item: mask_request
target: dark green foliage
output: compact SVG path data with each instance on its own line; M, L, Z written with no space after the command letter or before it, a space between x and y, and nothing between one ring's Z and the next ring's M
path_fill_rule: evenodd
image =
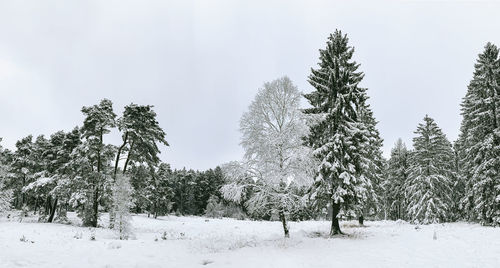
M406 187L406 196L408 199L408 215L410 220L415 222L426 223L442 222L446 221L450 218L451 208L451 196L453 172L454 156L451 144L432 118L425 116L423 123L419 124L415 134L418 134L413 140L414 151L411 156L410 170Z
M81 129L82 136L85 140L84 145L84 157L87 157L91 166L91 172L84 176L87 188L85 204L85 209L84 226L90 226L97 227L99 208L101 197L105 191L110 191L109 184L109 177L111 164L111 160L114 155L114 147L103 143L104 135L109 133L111 128L115 127L116 123L115 120L116 116L113 111L112 102L104 98L99 104L88 107L83 107L82 112L85 116L83 127ZM91 205L92 209L88 209Z
M369 138L367 130L358 113L365 105L366 96L365 89L358 86L363 78L364 74L358 70L359 64L352 60L354 49L348 45L348 37L337 30L328 37L326 49L320 49L320 59L318 69L312 69L309 78L309 83L316 89L305 96L312 108L306 109L304 113L313 115L317 117L317 122L310 127L310 133L305 143L315 151L315 156L319 162L318 173L313 187L312 198L324 207L329 203L333 209L331 236L341 232L337 219L341 206L348 210L367 198L366 187L369 182L362 174L364 166L368 162L362 149L367 147Z
M407 220L407 209L408 201L405 195L405 190L410 168L410 152L400 138L399 138L391 152L391 156L388 162L386 172L386 180L384 181L385 195L386 217L392 220L396 220L400 219Z
M159 163L159 156L160 151L158 147L158 143L161 143L167 146L169 145L165 138L165 133L156 119L156 114L153 110L151 105L144 105L130 104L125 107L122 117L117 120L119 130L123 133L122 136L123 143L118 149L116 157L114 174L118 169L118 164L122 153L127 152L123 168L123 172L125 173L128 165L135 163L145 163L148 165L153 166Z
M465 190L465 195L462 201L468 219L490 225L500 225L500 122L500 68L499 49L489 42L485 47L484 52L479 55L475 68L474 74L462 103L462 109L463 119L459 139L457 143L459 151L457 155L459 158L458 167L460 171L460 179L464 182Z

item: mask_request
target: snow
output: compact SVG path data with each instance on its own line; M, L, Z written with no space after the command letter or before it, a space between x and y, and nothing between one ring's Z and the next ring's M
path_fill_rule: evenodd
M137 239L119 241L112 230L103 228L91 229L77 226L78 220L74 214L68 213L72 225L36 222L35 218L26 218L21 224L15 219L6 219L4 215L0 220L0 267L200 267L205 266L218 267L332 267L339 265L348 267L500 267L500 229L465 223L436 224L416 226L402 221L392 221L366 222L366 227L359 227L356 222L342 222L343 230L349 235L327 238L330 222L318 221L290 222L291 239L284 239L280 222L244 221L229 219L208 219L200 217L181 217L171 216L155 219L142 215L134 215L132 221ZM89 239L95 229L95 242ZM104 226L107 220L105 214L101 219ZM24 235L25 241L19 241Z
M24 191L28 191L36 188L44 186L47 184L52 183L55 179L52 177L41 177L36 180L23 188Z

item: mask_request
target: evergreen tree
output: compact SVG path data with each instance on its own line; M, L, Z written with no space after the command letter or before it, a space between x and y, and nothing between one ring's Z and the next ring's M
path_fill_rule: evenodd
M224 178L220 167L216 167L215 169L210 169L202 172L198 172L196 177L194 193L196 201L196 206L197 210L195 214L200 215L204 214L209 200L213 196L220 198L221 196L220 189L224 183Z
M42 135L41 135L36 138L34 144L33 142L31 153L29 157L33 163L31 170L32 172L30 183L23 188L23 193L31 197L31 203L34 207L35 213L40 206L39 216L40 214L39 221L45 221L51 212L52 204L52 196L50 192L53 187L55 182L53 177L52 162L54 157L52 144Z
M461 175L465 183L465 196L463 200L464 207L471 220L479 220L482 224L500 225L500 125L500 113L499 109L500 103L500 68L499 49L489 42L485 47L484 52L480 54L476 64L474 74L462 103L462 110L463 118L459 140L460 150L458 154L460 158Z
M361 225L363 224L364 215L374 216L378 216L381 212L384 206L383 201L383 194L384 190L382 182L384 174L385 160L382 154L383 141L377 128L376 129L377 122L370 107L365 100L364 105L359 109L358 113L361 121L364 125L368 139L366 143L367 145L362 153L364 154L363 160L365 161L361 170L361 174L366 178L366 197L360 202L358 210L358 218Z
M7 189L5 184L7 179L7 155L6 157L7 152L5 151L1 145L0 146L0 212L3 212L8 210L11 208L11 204L13 195L11 189ZM0 138L0 143L2 140L2 138Z
M144 105L130 104L125 107L122 117L117 120L118 129L123 132L122 137L123 142L118 148L115 160L113 178L117 176L119 162L123 151L128 151L124 163L123 170L123 174L125 174L129 165L135 162L140 163L145 163L151 167L156 166L159 162L158 154L160 153L157 143L162 143L169 146L165 138L165 133L156 119L156 114L152 109L153 105ZM110 215L110 228L112 228L114 223L114 213L111 208ZM155 211L155 216L158 214Z
M451 204L451 195L450 197L452 183L454 154L450 143L437 125L434 120L426 115L424 118L424 123L419 124L415 133L417 135L413 140L414 151L411 156L411 164L407 187L407 197L409 201L408 210L409 218L415 222L426 223L443 222L447 220L449 216Z
M85 218L89 220L83 223L89 226L97 227L98 215L98 208L102 193L104 193L108 178L107 170L110 166L110 162L111 158L114 154L114 148L111 146L106 146L103 141L104 135L109 133L111 128L115 126L115 115L113 111L112 102L104 98L99 104L88 107L83 107L82 111L85 116L83 127L81 129L82 137L85 138L85 153L89 160L92 172L86 175L91 192L87 192L87 200L92 202L86 203L86 211L92 215ZM92 209L88 209L91 205Z
M454 221L466 218L465 209L464 211L462 201L465 194L465 180L463 174L464 172L460 160L461 158L460 153L464 151L461 148L461 143L460 138L454 143L453 148L454 154L453 165L452 182L451 189L452 187L451 196L452 202L450 210L450 219Z
M26 185L32 182L33 172L35 163L32 160L31 155L33 151L33 139L32 134L16 142L16 150L13 154L9 167L8 174L9 179L8 182L8 187L13 190L13 193L15 197L14 204L14 208L21 209L27 202L27 196L23 189Z
M327 202L331 204L332 212L332 223L330 235L340 234L341 232L337 217L342 207L346 210L352 209L354 205L366 197L366 186L368 182L362 173L363 163L365 163L363 149L367 146L368 136L366 129L358 113L359 109L364 105L366 89L357 86L363 78L363 73L358 71L359 64L352 60L354 49L348 45L348 37L337 30L328 37L326 49L320 49L320 60L318 69L312 69L308 80L315 90L305 96L312 108L306 109L304 113L316 115L318 121L310 127L310 133L305 143L312 148L316 157L320 163L317 169L317 175L312 191L312 197L319 204Z
M387 210L389 218L393 220L402 219L407 219L407 206L408 202L405 195L407 185L410 166L410 159L409 161L410 152L406 147L402 140L398 139L394 147L391 151L391 156L388 162L386 172L386 180L384 183Z
M195 196L194 194L196 173L192 170L186 170L184 167L182 170L178 170L174 171L173 180L173 189L174 193L173 198L173 210L177 213L183 215L195 215L197 210L195 202L196 202Z
M120 158L123 151L127 150L127 155L124 162L123 173L125 173L129 164L133 161L140 163L146 163L149 165L155 165L159 163L159 159L158 155L160 152L157 143L161 143L167 146L169 145L165 138L165 133L156 119L156 114L153 110L153 105L144 105L130 104L125 107L122 117L117 120L118 129L123 132L122 137L123 143L119 148L116 156L114 174L116 175Z
M170 167L170 165L165 163L161 163L156 171L152 167L150 171L151 175L148 180L149 183L146 186L145 191L147 196L150 203L150 208L148 211L152 212L155 219L159 215L165 215L169 212L172 207L174 191L172 187L173 172Z
M134 204L132 211L136 213L142 213L147 212L149 216L152 211L151 206L152 194L150 191L151 188L150 183L151 171L146 165L142 164L136 164L131 166L129 170L130 178L130 182L132 186L133 190L132 197Z
M51 190L51 194L54 196L54 200L50 216L47 221L50 222L54 219L54 213L60 203L57 217L59 221L63 222L67 221L66 215L66 211L69 201L74 190L72 182L72 179L75 174L75 169L71 166L72 154L75 149L81 144L80 133L80 129L76 126L73 130L65 133L61 132L56 133L54 136L51 136L51 143L54 147L56 151L53 152L55 156L53 161L54 169L54 176L56 184L54 188Z

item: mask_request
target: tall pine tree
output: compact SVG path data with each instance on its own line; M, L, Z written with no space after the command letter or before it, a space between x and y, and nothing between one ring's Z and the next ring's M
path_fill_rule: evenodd
M407 219L406 216L407 200L405 196L405 190L409 173L409 157L410 153L401 139L398 139L394 147L391 151L391 156L388 162L386 172L386 181L384 182L384 186L386 193L386 207L389 218L393 220L402 219Z
M461 175L465 182L465 195L463 203L470 220L479 220L482 224L500 225L500 115L500 73L499 50L495 45L488 43L483 53L479 55L475 68L474 74L462 103L462 110L463 118L459 140L460 150L458 155L460 159Z
M341 208L352 209L354 204L366 197L366 188L367 180L362 174L363 161L364 156L363 149L367 145L368 135L357 111L364 105L366 89L357 86L363 78L363 73L358 71L359 64L352 60L354 49L348 45L348 37L337 30L327 38L326 49L320 49L320 60L318 69L312 69L309 78L309 82L316 90L304 96L312 107L305 110L305 113L315 115L317 122L310 127L310 132L305 143L312 148L320 164L317 168L317 174L311 196L319 204L330 203L332 210L332 222L330 236L341 233L338 217Z
M413 139L414 151L411 156L411 164L407 187L407 197L409 201L408 213L411 220L415 222L426 223L442 222L448 220L451 203L451 190L453 171L453 164L454 156L451 144L432 118L424 116L424 122L419 124L415 133L418 136Z
M378 216L382 210L383 206L382 196L384 191L382 182L384 174L385 160L383 157L382 152L383 141L377 128L376 129L377 122L369 105L365 99L364 104L358 112L361 121L364 125L368 139L366 142L367 146L363 150L364 158L363 156L364 163L360 173L366 178L366 194L364 199L360 203L358 210L358 220L362 226L365 215L372 216Z
M88 159L92 166L92 172L86 176L91 189L88 193L88 201L86 205L87 217L84 218L84 225L89 226L97 227L98 215L98 208L102 193L109 177L109 169L111 157L115 154L112 146L106 146L103 141L104 135L109 133L111 128L116 124L115 120L116 116L113 111L112 102L104 98L99 104L82 108L82 113L86 116L81 131L83 138L85 138L86 154ZM91 211L88 206L92 207Z

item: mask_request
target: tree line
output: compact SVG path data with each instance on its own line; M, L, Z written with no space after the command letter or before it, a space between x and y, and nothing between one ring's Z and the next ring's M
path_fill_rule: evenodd
M51 222L55 220L66 221L67 210L77 211L84 225L97 227L100 211L110 211L113 216L113 188L121 175L125 175L133 190L129 196L121 194L123 203L131 203L129 208L132 212L147 213L156 217L174 211L181 214L202 214L211 195L220 195L218 190L224 178L219 167L205 171L181 170L172 170L169 165L160 161L158 144L168 145L164 132L157 121L153 106L132 104L125 106L122 117L116 118L111 101L104 98L99 104L81 108L85 118L82 126L76 127L69 132L59 131L47 137L40 135L34 139L32 135L23 138L16 142L14 152L0 147L0 182L3 211L10 207L39 213L41 221ZM108 134L115 127L122 133L122 143L117 146L104 143L104 135Z
M15 151L0 149L0 186L3 191L0 208L11 205L18 209L38 211L46 221L53 222L56 209L62 219L68 210L77 211L85 226L97 226L100 211L110 211L112 224L115 213L124 210L115 204L131 200L130 210L155 216L171 213L190 215L224 216L282 221L284 236L289 237L289 220L331 218L331 235L341 234L339 218L357 218L362 225L365 218L403 220L421 224L465 220L491 225L500 225L500 132L498 108L500 104L500 68L499 49L489 42L478 58L473 76L461 105L463 118L458 139L452 144L431 116L426 115L416 129L411 150L400 139L396 142L389 159L384 159L382 152L383 141L377 128L377 122L368 101L368 89L360 86L364 76L359 64L352 59L354 50L345 34L337 30L328 37L325 48L319 50L319 61L316 68L312 68L308 80L314 90L304 95L286 76L264 84L240 120L241 144L245 151L243 158L206 171L174 170L159 160L159 144L168 144L151 105L127 105L121 117L116 118L111 101L104 99L97 105L81 108L85 118L83 125L69 132L60 131L47 138L29 136L18 141ZM117 146L103 143L103 138L114 127L122 133L122 143ZM127 177L131 188L130 195L118 190L122 176ZM304 98L309 103L305 109L300 104Z
M297 211L306 212L300 215L306 218L323 218L327 215L331 220L331 235L341 234L339 218L357 218L362 225L364 218L402 220L423 224L464 220L490 225L500 225L500 133L498 108L500 104L500 68L499 49L489 42L478 58L473 76L461 105L463 118L460 136L454 143L450 142L434 120L427 114L415 129L412 149L408 149L400 139L396 142L389 159L384 159L382 152L383 141L377 129L377 122L368 103L367 89L359 85L365 75L359 69L360 65L353 60L354 48L348 44L348 36L337 30L328 37L326 48L320 49L318 68L312 68L308 80L313 88L312 92L303 95L286 76L265 84L241 119L242 146L245 150L244 158L240 161L224 166L228 183L221 188L225 198L242 204L253 211L265 207L282 221L285 237L289 236L287 217L296 219ZM302 110L298 103L303 96L310 105Z

